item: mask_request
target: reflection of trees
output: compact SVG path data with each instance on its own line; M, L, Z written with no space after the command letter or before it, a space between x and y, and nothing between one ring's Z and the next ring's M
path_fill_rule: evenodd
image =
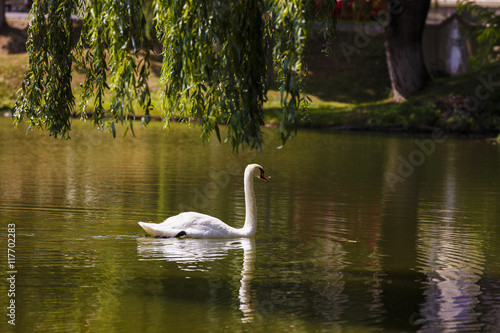
M425 300L421 305L419 324L423 325L421 331L428 332L442 331L451 332L466 330L479 331L490 325L497 327L499 310L494 304L500 297L500 289L488 284L489 278L485 275L488 265L485 251L491 252L484 236L483 229L490 223L487 210L479 206L487 206L491 204L486 200L471 207L474 200L468 193L470 189L466 181L458 182L457 161L460 148L453 144L449 144L447 153L439 156L440 160L444 167L432 185L437 191L427 192L433 199L427 198L420 204L418 215L419 220L417 244L419 268L427 277L424 287ZM464 206L468 206L466 215L461 213Z
M383 166L377 162L386 147L378 140L370 140L369 136L354 136L349 134L335 135L328 135L324 133L308 132L300 135L307 135L307 140L290 142L292 154L285 149L276 151L275 158L280 162L280 166L275 167L279 189L272 196L271 215L270 220L285 220L286 224L272 227L287 238L298 238L311 243L304 250L302 260L313 263L314 271L308 279L306 269L299 273L303 276L298 289L303 291L302 310L307 312L319 322L334 325L345 320L376 323L385 311L381 296L383 275L380 252L378 245L381 233L380 202L378 195L383 175ZM292 247L283 252L295 252ZM286 308L286 303L279 306Z
M425 274L424 290L422 295L421 284L415 281L420 279L420 275L407 271L407 285L401 288L414 304L421 303L419 311L408 309L399 315L411 324L421 326L423 331L454 331L462 329L478 330L482 327L497 327L499 310L494 305L500 294L490 276L498 276L498 272L491 273L491 262L498 262L498 257L487 259L494 253L500 253L498 242L498 206L498 188L491 184L491 179L496 179L498 159L487 145L450 140L441 144L436 143L436 151L401 182L384 193L384 215L390 215L384 223L386 241L382 253L391 254L390 261L384 262L383 267L389 273L386 279L391 280L398 277L390 273L391 267L396 274L398 262L404 267L417 267L418 271ZM400 163L398 156L406 157L417 148L412 139L405 144L404 140L394 140L389 149L387 171L397 175ZM482 163L479 169L475 159L487 159L488 163ZM388 294L389 290L398 288L386 286L383 293ZM409 285L413 286L413 293L408 290ZM413 229L418 236L415 240ZM488 234L496 235L489 239Z
M411 317L418 311L418 305L421 300L421 292L420 285L417 281L421 276L410 268L415 266L417 258L415 236L418 223L417 214L418 201L421 194L419 183L420 175L418 171L405 178L403 182L392 183L385 178L382 188L380 200L381 212L381 234L379 244L380 263L383 274L381 297L386 313L383 319L401 331L415 330ZM388 148L385 152L386 160L384 175L390 174L398 175L400 167L400 156L408 154L413 148L411 141L402 139L390 138L386 142Z
M141 332L146 327L165 327L165 315L188 332L194 315L209 330L218 331L228 321L236 331L242 328L286 327L292 323L297 327L344 328L343 323L355 323L384 330L388 326L409 332L421 326L423 331L482 327L486 332L500 328L499 240L500 233L498 191L491 179L495 179L500 159L476 146L478 153L469 162L460 145L450 141L436 146L436 151L403 182L396 184L393 193L383 177L387 169L397 174L399 155L407 156L415 146L411 140L308 132L282 149L272 150L272 158L243 152L237 157L231 156L229 147L210 142L204 147L190 134L174 126L167 140L148 129L148 137L128 138L123 142L104 139L98 131L90 139L76 137L65 143L31 135L18 146L3 145L0 161L11 168L0 177L4 208L0 213L6 220L19 216L24 219L18 233L21 245L18 301L24 306L20 319L21 331L60 329L101 329L114 326ZM136 220L143 219L159 222L170 214L178 213L180 203L216 216L235 226L244 221L242 174L244 166L255 158L265 167L272 182L256 184L259 218L256 249L243 243L213 244L200 251L189 252L189 246L175 255L173 261L163 260L167 255L159 250L172 245L192 245L199 250L202 245L185 240L123 239L92 238L120 233L140 235ZM205 193L210 194L199 208L193 201L193 193ZM156 262L137 260L140 248L152 261L156 250ZM206 170L220 170L228 174L215 179ZM478 171L474 159L490 158ZM190 152L184 152L177 144L190 146Z
M477 233L467 228L463 228L456 219L453 212L456 212L455 202L449 195L445 195L444 199L449 205L444 202L420 208L421 222L419 229L420 242L418 245L421 269L428 277L424 293L426 300L422 305L421 313L424 330L429 331L443 330L450 331L456 331L465 328L479 330L481 325L478 321L480 314L476 309L481 292L479 282L484 270L484 255L480 238Z
M498 278L500 271L497 270L497 273L485 276L480 280L480 284L482 293L478 296L480 303L477 307L477 311L482 314L481 320L483 325L481 329L485 332L494 332L498 330L500 326L500 282Z

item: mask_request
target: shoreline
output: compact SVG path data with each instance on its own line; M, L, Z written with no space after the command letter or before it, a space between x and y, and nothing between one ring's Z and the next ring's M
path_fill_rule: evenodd
M500 143L500 133L495 131L485 131L481 132L469 130L455 130L450 128L435 126L431 126L413 125L409 126L397 125L381 125L359 124L324 125L325 124L303 122L297 126L297 129L346 132L364 132L383 133L406 134L426 134L431 135L437 131L439 131L448 136L472 140L477 139L484 140L495 145ZM200 121L196 119L185 120L175 117L171 117L169 122L176 123L188 123L195 124ZM148 122L163 122L165 117L151 115ZM279 124L272 122L266 122L262 127L273 128L278 128ZM145 118L144 114L131 119L135 122L143 122ZM12 112L8 111L0 114L5 118L12 118ZM81 120L80 114L73 112L72 119ZM92 113L88 113L89 120Z

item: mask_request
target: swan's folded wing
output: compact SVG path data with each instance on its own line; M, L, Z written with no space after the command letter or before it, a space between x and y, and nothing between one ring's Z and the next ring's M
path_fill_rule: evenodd
M230 238L239 236L239 230L229 226L220 220L211 216L193 212L186 212L169 218L160 224L139 222L141 226L146 232L152 236L169 237L175 237L181 232L185 232L185 237L196 238Z
M231 238L236 236L238 232L237 230L218 219L209 215L193 212L186 212L169 218L161 224L164 225L175 230L182 230L186 232L186 237L195 238Z

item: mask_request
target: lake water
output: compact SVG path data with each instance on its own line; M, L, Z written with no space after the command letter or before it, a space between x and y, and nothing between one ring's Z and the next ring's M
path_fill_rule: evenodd
M18 332L414 332L500 332L500 147L481 140L452 139L441 135L420 136L302 130L283 147L273 140L273 130L266 130L267 143L262 154L246 150L233 157L230 147L215 140L203 145L197 128L174 124L170 132L163 131L160 124L150 124L146 130L136 125L136 138L129 134L123 141L75 120L70 141L62 142L35 131L26 136L24 128L14 129L10 118L0 120L0 208L2 261L0 304L3 310L0 331ZM232 226L242 227L244 217L243 171L248 162L262 164L271 182L255 181L258 212L257 236L253 239L207 240L150 238L138 225L138 221L159 222L182 211L193 210L218 217ZM15 327L8 322L12 317L12 299L15 305Z

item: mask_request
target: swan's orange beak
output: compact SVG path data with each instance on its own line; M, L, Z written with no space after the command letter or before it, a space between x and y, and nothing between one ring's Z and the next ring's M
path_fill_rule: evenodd
M260 179L262 179L266 181L267 182L269 182L269 180L266 176L265 178L264 171L263 169L260 169L261 173L260 174Z

